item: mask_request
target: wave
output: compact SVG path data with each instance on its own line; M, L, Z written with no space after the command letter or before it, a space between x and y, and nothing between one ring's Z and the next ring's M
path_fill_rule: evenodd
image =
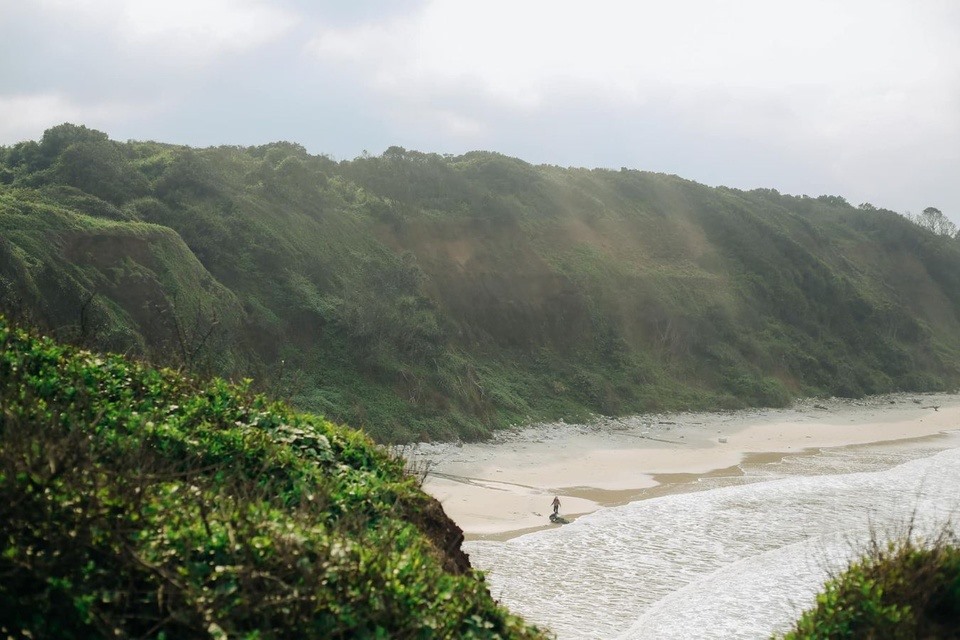
M765 638L789 625L812 601L829 572L846 564L872 529L895 534L914 516L923 527L935 527L958 510L956 487L960 485L960 438L955 434L933 445L868 447L826 451L817 456L792 456L777 464L747 468L736 485L711 488L709 483L729 484L730 479L705 480L701 491L660 497L598 511L568 525L503 542L475 541L465 545L476 566L487 571L492 594L527 619L552 629L561 638Z

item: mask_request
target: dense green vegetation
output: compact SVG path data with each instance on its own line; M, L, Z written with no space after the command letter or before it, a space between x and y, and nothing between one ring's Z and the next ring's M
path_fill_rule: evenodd
M869 553L827 584L823 592L818 595L816 606L801 617L792 631L785 636L785 640L872 638L890 640L912 640L918 638L943 639L960 637L960 545L948 535L930 544L923 544L909 538L886 546L874 545Z
M664 174L536 166L486 151L450 157L391 148L380 156L337 162L292 144L196 149L152 142L117 142L83 126L63 125L48 130L40 141L0 148L0 307L66 341L238 379L251 376L261 388L298 406L362 428L381 441L485 436L491 428L521 421L688 408L705 409L784 404L797 395L858 395L899 390L930 391L956 387L960 373L960 241L930 232L889 210L850 207L841 197L792 197L773 192L710 188Z
M0 634L5 638L533 638L541 635L496 605L460 550L461 533L404 470L402 461L387 454L358 432L268 402L242 385L190 380L170 370L149 369L122 358L66 348L11 328L0 316Z

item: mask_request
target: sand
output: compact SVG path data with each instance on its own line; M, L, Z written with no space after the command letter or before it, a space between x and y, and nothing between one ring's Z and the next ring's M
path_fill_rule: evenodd
M597 509L680 489L706 475L737 474L745 461L778 460L785 455L815 452L827 448L908 440L933 436L960 428L960 394L899 394L859 400L812 400L799 402L793 408L715 413L689 413L642 415L625 418L600 418L588 424L539 424L501 432L491 442L459 444L418 444L409 455L414 468L429 469L423 488L441 501L447 514L463 529L468 539L489 538L504 539L547 526L553 496L561 498L561 514L570 519Z

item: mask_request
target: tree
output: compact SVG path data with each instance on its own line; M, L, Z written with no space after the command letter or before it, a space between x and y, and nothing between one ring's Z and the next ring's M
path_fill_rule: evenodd
M75 142L61 151L54 165L55 176L70 185L114 204L120 204L129 199L146 195L150 189L147 179L141 174L124 158L120 148L116 143L104 139Z
M817 200L831 205L838 206L850 206L847 200L841 196L827 195L821 195L816 198Z
M46 159L48 164L53 162L63 151L73 144L82 143L94 143L105 142L109 139L106 133L80 125L76 125L69 123L65 123L46 130L40 143L39 148L41 155Z
M934 207L928 207L914 218L914 222L920 226L929 230L938 235L943 235L952 237L956 235L958 231L957 225L948 218L938 209Z

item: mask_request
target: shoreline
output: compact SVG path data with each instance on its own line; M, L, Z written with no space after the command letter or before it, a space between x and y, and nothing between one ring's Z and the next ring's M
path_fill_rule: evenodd
M448 515L463 529L467 540L504 540L555 526L548 521L554 494L561 498L561 515L570 520L603 508L672 493L694 490L699 478L743 476L743 466L775 462L791 455L813 455L827 449L927 439L960 428L960 394L899 394L856 400L802 400L790 408L711 413L648 414L621 418L601 418L587 424L537 424L498 433L492 441L481 443L419 444L408 457L413 464L429 468L423 488L440 501Z

